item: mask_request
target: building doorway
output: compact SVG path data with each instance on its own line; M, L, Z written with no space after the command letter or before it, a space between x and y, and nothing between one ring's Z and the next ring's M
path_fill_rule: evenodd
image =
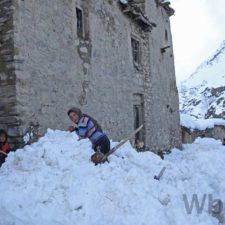
M144 106L143 95L141 94L134 94L133 97L133 102L134 126L135 131L137 128L143 124L144 126ZM143 128L139 133L136 134L135 138L135 142L136 144L137 140L145 142L145 133Z

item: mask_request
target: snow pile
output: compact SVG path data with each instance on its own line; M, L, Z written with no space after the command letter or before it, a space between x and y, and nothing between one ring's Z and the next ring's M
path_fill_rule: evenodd
M135 225L139 224L152 225L204 225L218 224L218 220L209 213L207 201L201 214L197 213L195 207L190 215L186 211L182 194L186 194L190 202L193 194L198 194L200 201L204 194L213 194L213 197L223 199L225 191L225 149L220 142L213 139L198 139L193 145L184 145L184 152L174 149L172 154L166 156L164 161L151 152L137 153L128 143L110 157L110 163L94 166L89 160L92 153L90 144L87 140L77 141L77 135L66 132L48 130L47 134L36 143L9 154L6 162L0 170L1 183L0 188L0 225L72 225L76 224L83 225ZM167 167L161 181L154 180L153 176L159 173L163 166Z
M128 0L120 0L120 3L124 4L128 4Z
M215 53L210 58L200 65L194 73L185 81L181 84L179 88L180 98L180 108L182 112L191 115L193 115L199 118L225 118L225 62L225 40Z
M161 0L161 3L165 4L167 4L165 3L170 4L170 0Z
M225 120L221 119L198 119L192 116L185 114L181 114L180 117L181 125L192 130L196 130L194 129L201 130L206 130L208 128L213 128L217 125L225 126Z

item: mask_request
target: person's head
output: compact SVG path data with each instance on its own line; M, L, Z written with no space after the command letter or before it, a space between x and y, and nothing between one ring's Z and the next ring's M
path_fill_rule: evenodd
M2 143L6 143L8 138L8 135L7 135L6 131L5 131L1 129L0 130L0 142Z
M74 107L70 109L70 111L69 109L67 113L69 117L71 120L72 121L75 123L78 123L80 119L82 116L82 111L78 108Z

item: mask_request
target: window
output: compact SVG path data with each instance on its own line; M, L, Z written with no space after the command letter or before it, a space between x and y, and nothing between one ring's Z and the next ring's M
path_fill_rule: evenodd
M168 33L166 29L165 31L165 38L166 44L168 41Z
M137 66L140 64L140 42L133 38L131 38L132 52L134 65Z
M76 9L77 24L77 35L79 38L83 38L83 13L81 9L77 8Z

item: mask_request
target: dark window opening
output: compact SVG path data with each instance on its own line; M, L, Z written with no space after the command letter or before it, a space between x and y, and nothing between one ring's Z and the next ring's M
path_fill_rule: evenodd
M143 124L144 124L144 108L143 99L143 95L139 94L134 94L134 103L133 107L134 113L134 128L135 130ZM144 142L145 140L145 136L144 129L143 129L138 133L137 133L135 137L135 141L139 140Z
M139 65L140 63L140 42L132 38L131 40L132 50L133 59L134 65Z
M168 33L166 29L165 32L165 41L168 42Z
M83 13L81 9L76 8L77 25L77 35L79 38L83 38Z

